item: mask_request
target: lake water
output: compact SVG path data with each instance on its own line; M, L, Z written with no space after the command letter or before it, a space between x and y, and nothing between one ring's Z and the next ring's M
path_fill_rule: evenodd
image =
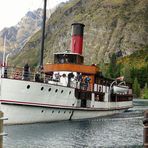
M143 114L144 110L148 109L148 101L141 101L137 100L133 102L136 106L128 111L118 115L107 117L91 119L87 120L71 121L65 121L49 123L43 123L23 125L5 126L4 127L5 132L8 133L8 136L4 137L4 148L87 148L110 147L134 147L132 148L138 147L142 147L143 143Z

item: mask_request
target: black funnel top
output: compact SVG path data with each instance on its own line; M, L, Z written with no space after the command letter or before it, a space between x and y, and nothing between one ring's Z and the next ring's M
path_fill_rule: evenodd
M85 25L80 23L73 23L72 26L72 37L74 35L78 35L83 36L83 33Z

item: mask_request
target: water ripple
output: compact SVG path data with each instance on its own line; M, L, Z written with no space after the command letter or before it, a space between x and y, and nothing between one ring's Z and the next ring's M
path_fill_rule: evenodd
M55 122L53 123L31 124L25 125L9 126L5 126L4 129L8 134L8 136L4 138L4 147L9 148L97 148L101 147L106 148L104 147L112 148L110 147L116 148L120 147L122 148L131 147L135 148L136 147L142 147L143 141L143 123L142 125L143 117L143 111L139 111L133 109L133 110L114 116L84 120Z

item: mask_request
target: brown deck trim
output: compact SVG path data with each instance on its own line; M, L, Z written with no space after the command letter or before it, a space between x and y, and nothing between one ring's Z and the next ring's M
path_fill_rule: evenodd
M45 73L57 71L66 71L77 72L91 74L96 74L97 70L98 71L100 70L95 66L77 65L79 64L69 64L65 63L67 64L45 64L44 67L44 71Z

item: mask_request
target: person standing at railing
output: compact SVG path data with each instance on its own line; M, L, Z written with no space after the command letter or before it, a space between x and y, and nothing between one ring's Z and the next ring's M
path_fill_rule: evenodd
M22 79L22 74L20 70L18 69L16 69L14 73L13 78L18 80Z
M8 78L7 71L7 67L5 67L4 70L4 78Z
M70 87L71 85L71 79L74 78L74 74L72 72L68 74L68 82L67 86Z
M82 73L79 73L78 71L77 75L76 80L77 78L77 88L81 89L82 85L82 79L83 81L82 77Z
M56 82L60 82L60 73L56 73L55 76L55 80Z
M86 90L89 90L89 85L91 84L89 84L91 79L89 78L91 77L87 76L84 78L85 87L86 85Z
M68 80L66 76L66 74L63 74L60 78L60 82L63 86L67 86L68 82Z
M38 71L37 72L35 75L35 82L40 82L40 75Z
M28 64L29 63L25 64L23 72L23 80L30 80L30 68Z

